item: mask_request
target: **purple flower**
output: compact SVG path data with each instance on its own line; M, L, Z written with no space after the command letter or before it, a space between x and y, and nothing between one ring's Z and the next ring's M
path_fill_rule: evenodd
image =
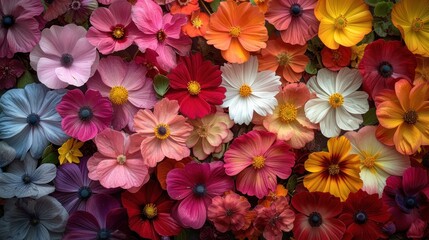
M95 196L102 193L109 194L117 192L117 189L107 189L101 186L98 181L94 181L88 178L88 173L87 164L88 158L83 157L79 164L75 164L69 163L59 166L57 172L57 176L54 181L56 190L52 195L60 201L68 212L72 213L78 210L88 211L89 207L88 206Z

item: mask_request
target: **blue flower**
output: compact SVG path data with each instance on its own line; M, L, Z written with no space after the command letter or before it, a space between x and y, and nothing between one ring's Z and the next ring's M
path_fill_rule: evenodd
M56 189L53 185L47 184L50 182L56 177L56 165L49 163L41 164L37 169L37 160L33 159L28 153L23 161L16 160L10 164L6 172L0 172L0 198L11 198L15 196L19 198L28 197L38 198L51 193Z
M18 240L25 239L61 239L68 219L68 213L56 199L50 196L45 196L38 199L25 198L19 199L14 198L6 200L4 217L0 220L0 224L8 226L8 231L3 231L0 227L0 239L14 239Z
M15 159L16 153L15 149L11 147L6 143L2 141L0 141L0 168L3 167L7 166L10 163ZM0 171L1 173L1 169Z
M0 101L0 108L3 112L0 113L0 139L2 139L16 150L16 157L22 160L29 150L31 154L35 159L41 157L43 150L50 142L56 145L61 145L69 138L63 131L61 127L61 118L56 109L56 105L61 101L62 97L66 92L66 90L50 90L41 84L27 84L24 89L11 89L1 96Z

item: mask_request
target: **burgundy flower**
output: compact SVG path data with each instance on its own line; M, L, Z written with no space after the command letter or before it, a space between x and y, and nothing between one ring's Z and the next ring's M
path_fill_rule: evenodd
M7 89L14 87L16 83L17 78L19 77L24 73L25 69L24 65L20 61L13 59L4 58L0 58L0 90Z

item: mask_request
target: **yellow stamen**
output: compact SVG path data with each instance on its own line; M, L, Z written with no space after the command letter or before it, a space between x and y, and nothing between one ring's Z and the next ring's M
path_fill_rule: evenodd
M259 155L254 157L253 156L253 161L252 166L256 169L261 169L263 166L264 168L265 158L266 157Z
M126 161L126 156L121 154L122 155L117 156L117 162L121 165L123 165Z
M149 219L151 219L157 216L157 209L156 205L152 203L148 203L148 205L147 203L143 209L143 214Z
M193 18L191 22L193 27L197 29L199 29L203 24L203 22L198 16L194 18L194 20Z
M188 92L192 95L197 95L199 94L201 89L200 84L196 81L191 81L187 83L187 88Z
M109 98L113 104L120 105L121 105L127 102L128 100L128 92L126 88L122 86L114 86L110 91Z
M125 33L124 28L119 26L117 26L117 28L116 26L112 32L112 34L113 38L118 39L122 39Z
M240 27L236 26L235 26L230 29L230 33L232 37L238 37L240 35L241 31Z
M278 61L279 65L284 66L288 65L291 59L291 55L290 57L289 55L285 53L281 53L277 55L277 63Z
M244 84L240 87L239 91L239 95L242 97L249 97L247 96L251 95L252 91L251 87L246 84Z
M162 124L158 124L154 129L154 131L155 137L161 140L167 139L170 135L170 130L168 125L166 124L160 123Z
M424 22L419 18L415 18L417 19L414 19L412 23L412 27L413 31L415 31L416 32L421 30L421 28L422 30L424 26Z
M283 122L288 123L295 120L297 116L297 109L294 104L286 103L284 104L282 104L278 107L280 108L279 113L280 120Z
M344 16L340 15L339 17L335 19L335 21L334 26L338 29L343 29L347 26L347 22L348 23L346 18Z
M344 102L344 98L341 94L337 93L332 94L329 98L329 102L332 107L335 108L342 106Z

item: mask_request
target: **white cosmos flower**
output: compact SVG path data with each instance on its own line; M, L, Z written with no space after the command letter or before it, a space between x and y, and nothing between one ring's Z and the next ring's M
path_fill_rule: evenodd
M317 76L313 76L307 83L309 91L316 94L316 98L310 99L305 105L305 116L313 123L320 123L320 128L323 135L327 137L335 137L339 135L342 129L348 131L358 129L363 120L361 115L367 112L369 108L368 101L368 94L363 91L355 91L362 85L362 78L358 70L345 67L341 69L338 73L330 71L327 69L322 69L318 71Z
M226 88L226 97L222 105L223 108L229 107L229 116L235 123L240 124L244 123L248 124L252 121L253 113L255 112L262 116L265 116L273 113L273 110L278 103L275 97L280 89L280 77L275 75L275 73L271 71L264 71L258 72L258 62L257 57L253 56L246 63L242 64L226 64L221 67L222 75L222 86Z

